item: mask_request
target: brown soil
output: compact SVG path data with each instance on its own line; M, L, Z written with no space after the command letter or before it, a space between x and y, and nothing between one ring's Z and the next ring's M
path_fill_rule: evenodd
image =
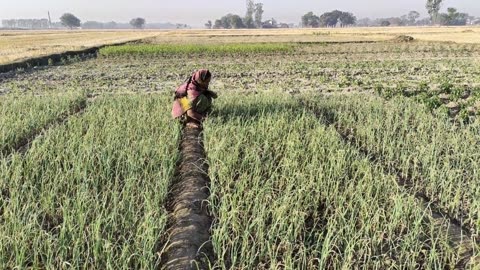
M181 144L180 147L181 155L176 177L172 184L167 202L167 210L170 212L169 217L167 235L166 239L162 239L162 245L160 263L161 269L208 269L209 262L214 260L213 247L210 240L210 230L212 223L212 219L208 213L207 200L209 196L209 186L210 180L208 176L208 165L206 162L206 156L203 145L202 128L198 128L186 126L183 131Z

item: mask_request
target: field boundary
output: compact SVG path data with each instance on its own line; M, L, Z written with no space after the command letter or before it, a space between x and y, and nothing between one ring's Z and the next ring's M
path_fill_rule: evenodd
M183 128L181 140L179 147L180 156L174 178L171 184L166 202L166 207L169 212L166 231L160 242L159 261L155 268L168 269L208 269L215 259L210 231L213 220L208 212L208 204L210 178L208 176L208 165L203 143L203 134L202 129L187 126Z
M10 155L15 152L22 154L22 155L26 153L35 139L43 134L45 134L48 130L57 125L62 125L66 123L71 116L76 115L83 114L83 113L87 107L88 99L84 99L71 105L69 109L56 118L51 120L44 126L40 128L34 130L29 134L22 138L12 147L8 149L2 149L0 152L2 156L6 157Z
M147 38L143 38L122 42L121 42L91 47L85 49L68 51L63 52L54 54L31 58L16 62L5 64L0 65L0 74L18 70L19 69L28 69L41 66L47 66L60 63L64 60L69 58L78 57L82 60L84 60L97 57L100 50L101 49L108 46L119 46L142 41Z
M410 191L409 188L413 182L409 176L404 176L400 170L386 165L378 154L372 152L360 146L359 145L353 128L341 126L339 123L335 122L332 112L322 112L313 107L304 100L298 99L302 106L309 110L321 121L326 125L334 128L344 143L353 147L372 162L381 166L385 172L392 174L396 177L396 182L407 193L413 196L417 199L418 203L424 212L429 214L433 222L434 227L440 232L445 233L448 237L451 247L457 252L459 260L453 269L463 269L480 264L480 257L474 257L476 247L479 243L478 239L473 239L472 235L469 228L464 226L461 221L453 217L444 211L424 193Z

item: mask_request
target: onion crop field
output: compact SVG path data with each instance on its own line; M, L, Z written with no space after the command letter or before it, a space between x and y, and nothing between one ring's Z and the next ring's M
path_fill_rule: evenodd
M432 269L480 269L480 44L431 41L416 39L407 43L384 32L379 39L321 40L325 33L302 32L305 41L240 42L238 36L206 37L197 32L201 40L173 33L133 44L101 48L96 57L0 74L0 269ZM201 129L184 126L171 119L170 112L174 91L195 69L207 68L214 74L210 89L220 94ZM448 29L461 36L461 28ZM175 43L176 37L186 42Z

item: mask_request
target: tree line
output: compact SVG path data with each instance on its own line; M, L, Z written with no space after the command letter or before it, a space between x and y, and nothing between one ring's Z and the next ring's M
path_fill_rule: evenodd
M239 15L230 13L214 21L214 23L210 20L204 25L208 29L247 29L270 28L289 28L291 25L285 23L281 23L277 22L274 18L267 20L263 21L264 7L263 3L256 3L252 0L247 0L246 13L244 17Z
M262 21L263 17L264 9L263 3L256 3L252 0L247 0L247 10L244 18L239 15L230 13L218 19L213 23L209 20L204 26L208 29L235 29L248 28L246 29L262 28L264 22Z
M382 18L374 19L366 18L358 19L350 12L335 10L326 12L319 16L310 11L301 17L301 27L338 27L361 26L411 26L436 25L462 25L473 24L480 25L480 19L463 12L459 12L456 8L448 7L446 13L440 13L443 2L443 0L426 0L426 7L429 17L421 19L419 11L411 11L407 14L397 17ZM128 28L143 29L146 25L146 20L140 17L132 19L129 24L124 24L113 22L103 22L89 21L82 23L80 19L71 13L65 13L60 18L60 22L50 22L49 19L18 19L2 20L3 27L13 29L43 29L67 27L71 29L77 28L92 29L123 29ZM293 24L278 23L274 18L263 22L264 7L263 3L255 3L254 0L247 0L246 13L244 17L236 14L228 14L214 21L208 21L204 26L209 29L239 29L244 28L248 29L261 28L285 28L292 27ZM189 28L189 26L184 24L170 25L172 24L153 24L152 28L161 28L165 26L169 28Z
M315 15L313 12L310 12L301 17L302 27L334 27L338 26L341 27L350 26L355 24L357 19L353 14L349 12L345 12L337 10L325 13L320 16Z
M42 29L57 28L66 27L72 29L79 28L81 27L85 29L114 29L125 28L128 26L132 27L136 29L142 29L146 24L146 20L143 18L133 18L128 25L126 24L120 24L112 21L112 22L103 23L101 22L89 21L82 23L80 19L76 16L70 13L64 13L60 18L60 22L50 22L49 19L12 19L2 20L3 27L11 29ZM184 27L183 23L182 25L177 25L177 28Z

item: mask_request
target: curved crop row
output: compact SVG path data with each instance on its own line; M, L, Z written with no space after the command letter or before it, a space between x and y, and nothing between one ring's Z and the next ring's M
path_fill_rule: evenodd
M413 197L404 193L397 186L394 177L383 173L381 168L373 165L355 149L343 143L334 129L325 127L310 113L302 108L292 99L277 95L259 95L251 97L233 97L221 103L206 125L205 136L210 167L211 187L211 203L215 220L212 237L218 264L221 269L277 269L354 269L358 268L377 269L441 268L454 265L457 261L454 252L450 249L445 235L436 231Z
M77 94L69 95L52 95L39 97L31 95L8 95L0 99L0 155L3 153L10 153L18 147L25 143L38 133L42 129L51 123L59 119L67 116L74 111L80 106L86 102L85 97Z
M380 98L364 95L355 95L348 97L319 97L312 104L325 118L329 118L342 127L350 129L355 133L356 140L359 146L379 155L388 166L400 170L404 175L412 178L415 191L424 193L434 202L440 205L442 209L450 214L472 229L472 233L480 233L480 205L478 201L480 194L480 188L478 184L478 172L480 168L480 136L480 123L478 119L469 126L459 126L452 123L447 116L439 115L433 115L427 107L404 97L396 97L387 102Z
M129 96L99 99L80 117L72 117L66 124L50 130L46 135L36 140L23 158L18 155L0 163L0 189L2 193L0 204L0 266L8 268L24 267L55 269L68 268L97 269L143 269L153 267L157 259L156 244L163 232L167 219L164 204L169 183L173 176L176 162L179 131L178 127L172 128L167 109L171 101L165 97Z

